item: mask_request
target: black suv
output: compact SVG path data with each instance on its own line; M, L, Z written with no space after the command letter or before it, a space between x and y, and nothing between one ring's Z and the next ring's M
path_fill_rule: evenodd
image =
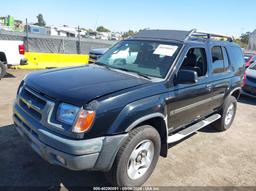
M143 184L152 173L157 163L159 156L167 157L168 145L181 140L192 133L212 123L217 130L224 131L230 127L234 119L244 71L244 60L241 48L232 41L230 37L194 31L152 30L145 30L128 39L121 41L108 50L96 63L84 66L36 72L29 75L22 81L19 87L15 104L13 118L18 132L27 139L34 150L48 162L74 170L97 170L104 171L113 185L122 186L138 186Z

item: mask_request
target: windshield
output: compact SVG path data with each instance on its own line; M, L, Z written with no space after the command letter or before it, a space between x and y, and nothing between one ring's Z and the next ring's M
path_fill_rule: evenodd
M97 64L105 65L111 68L114 68L124 70L128 72L134 72L143 75L152 77L163 78L165 77L170 67L174 61L178 53L180 46L179 44L171 43L161 43L148 41L129 40L125 41L121 41L103 55L96 63Z
M250 66L250 69L256 70L256 64L254 64Z

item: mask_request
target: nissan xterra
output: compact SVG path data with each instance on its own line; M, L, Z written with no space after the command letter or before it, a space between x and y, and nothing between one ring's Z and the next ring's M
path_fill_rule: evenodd
M231 37L195 31L153 30L144 30L130 38L119 42L111 48L93 64L78 67L41 71L30 74L20 84L14 106L13 118L17 131L27 139L33 149L48 162L73 170L97 170L105 172L107 177L114 186L140 186L149 178L157 163L159 156L167 157L168 145L179 141L211 123L219 132L229 129L234 119L244 71L244 60L241 48L233 42Z

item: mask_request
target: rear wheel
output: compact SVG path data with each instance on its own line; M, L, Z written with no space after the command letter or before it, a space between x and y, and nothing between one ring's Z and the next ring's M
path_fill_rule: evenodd
M237 101L235 97L231 96L227 98L224 104L223 108L220 113L222 116L219 120L214 123L214 127L219 131L225 131L230 128L232 124L235 117L237 106Z
M6 74L6 65L2 62L0 62L0 79L4 77Z
M129 137L127 139L121 147L118 152L113 166L110 172L106 173L107 178L113 186L141 186L149 177L152 173L157 163L160 153L160 148L161 142L159 134L156 129L151 126L145 125L147 126L142 126L137 128L133 130L129 133Z

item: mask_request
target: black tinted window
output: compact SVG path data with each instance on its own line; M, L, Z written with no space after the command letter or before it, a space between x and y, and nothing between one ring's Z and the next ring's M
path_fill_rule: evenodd
M224 58L222 50L222 47L220 46L216 46L211 49L212 59L213 65L212 63L213 73L215 74L224 72Z
M213 63L218 60L224 60L223 56L222 49L220 46L216 46L212 48L212 61Z
M231 47L229 50L230 58L232 62L233 65L243 65L244 63L244 61L242 51L240 47Z
M228 70L229 66L230 66L229 61L228 55L225 47L222 47L224 59L224 72Z
M183 62L181 69L191 70L196 71L199 77L204 76L206 75L207 71L207 64L206 53L204 48L191 48L188 52Z
M244 60L242 51L240 47L236 46L229 46L231 47L227 47L228 54L230 59L230 64L231 62L232 67L234 67L235 73L238 75L242 75L244 71L245 60Z

